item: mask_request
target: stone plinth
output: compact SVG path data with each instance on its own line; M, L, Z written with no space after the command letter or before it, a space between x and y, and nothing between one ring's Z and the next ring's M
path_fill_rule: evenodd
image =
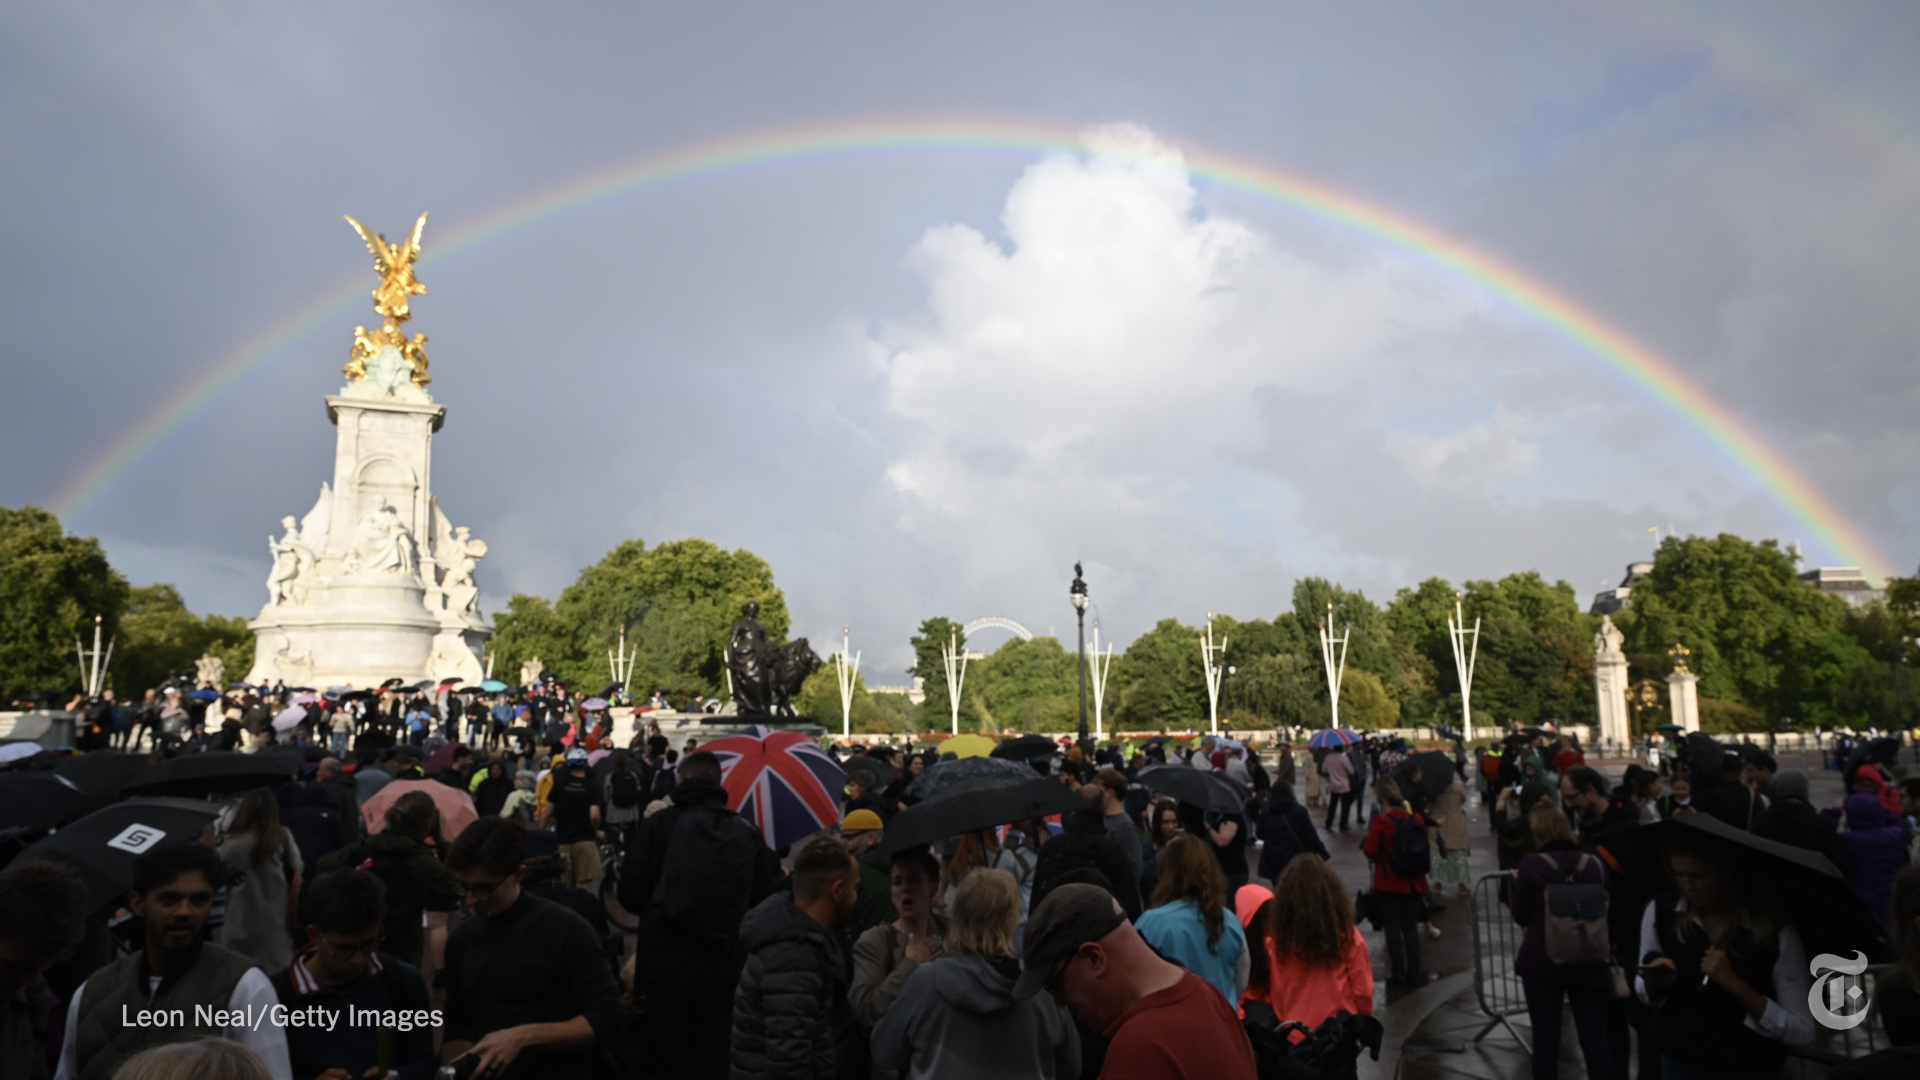
M1686 671L1676 671L1668 677L1671 722L1690 732L1700 731L1697 691L1698 676Z
M1594 667L1598 718L1601 739L1625 746L1631 739L1627 706L1628 662L1620 647L1624 636L1611 622L1610 616L1603 616L1603 625L1595 640Z
M303 520L283 519L284 536L269 540L275 563L268 580L270 600L251 626L257 637L256 658L247 681L321 687L336 685L372 686L395 676L411 682L456 677L477 683L484 675L480 657L492 629L480 611L472 573L487 546L451 524L431 493L431 437L443 424L446 410L410 380L411 364L390 345L366 364L367 374L326 399L328 416L338 428L334 475Z

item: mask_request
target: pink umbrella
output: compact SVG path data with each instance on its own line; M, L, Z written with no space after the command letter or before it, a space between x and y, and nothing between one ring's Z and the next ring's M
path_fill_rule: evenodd
M588 756L588 762L590 766L596 764L601 760L611 755L612 750L605 748L601 748L590 752Z
M396 780L387 784L360 808L369 835L384 830L386 812L401 796L413 791L425 792L434 802L441 813L443 834L450 842L478 818L471 796L466 792L434 780Z

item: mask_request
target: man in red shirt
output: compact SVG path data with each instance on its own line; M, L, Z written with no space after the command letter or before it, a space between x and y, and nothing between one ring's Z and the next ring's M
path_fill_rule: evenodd
M1129 922L1117 900L1103 888L1088 884L1067 884L1054 889L1030 916L1024 935L1024 969L1011 994L1023 1001L1044 989L1111 1040L1100 1080L1255 1080L1257 1074L1251 1045L1235 1014L1216 989L1196 975L1158 957Z

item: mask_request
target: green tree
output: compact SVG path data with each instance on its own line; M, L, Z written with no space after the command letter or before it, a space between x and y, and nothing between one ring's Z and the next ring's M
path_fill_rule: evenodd
M1342 678L1340 693L1341 707L1340 718L1342 726L1357 729L1379 729L1399 726L1401 715L1399 706L1387 692L1381 680L1371 672L1364 669L1349 669Z
M837 733L844 722L837 663L828 661L807 678L792 702L800 715L811 717L831 733ZM895 726L891 716L877 704L865 687L864 676L856 674L850 709L847 714L850 729L853 734L888 734L907 729Z
M74 642L83 632L90 647L94 617L102 619L103 640L117 633L130 590L125 578L111 568L97 539L67 536L54 516L31 506L16 510L0 507L0 701L43 691L76 689L82 684Z
M1225 691L1232 708L1256 715L1268 726L1326 727L1329 719L1324 671L1320 663L1292 652L1255 657L1238 664L1226 682Z
M121 621L112 674L112 684L123 699L135 696L162 683L173 671L184 670L191 674L195 661L208 653L222 659L229 682L243 678L252 665L255 639L245 619L209 615L201 618L189 611L174 586L166 583L133 588Z
M790 621L782 592L775 586L770 565L745 549L728 552L705 540L685 539L647 548L642 539L623 542L595 565L586 568L551 607L541 598L516 595L496 622L496 673L515 678L520 664L535 655L560 678L587 687L610 678L607 656L625 625L628 646L636 652L631 691L638 693L661 687L673 694L721 692L725 687L724 659L730 628L750 600L760 603L759 619L774 642L784 642Z
M964 688L970 704L977 698L986 721L1019 731L1074 730L1078 723L1077 656L1067 652L1054 637L1038 637L1028 640L1012 638L984 660L970 664ZM1064 728L1046 725L1064 721ZM1089 722L1091 727L1091 703L1089 699Z
M966 641L961 625L943 616L936 616L923 621L918 634L910 638L916 660L906 673L921 678L926 706L944 714L950 709L946 669L942 650L950 646L964 653ZM963 676L962 686L964 692L966 680Z
M1771 540L1754 543L1726 533L1716 537L1669 537L1659 546L1650 578L1634 587L1631 605L1615 619L1626 638L1625 650L1648 677L1663 677L1671 668L1665 654L1678 643L1690 649L1689 666L1700 678L1699 695L1734 702L1759 710L1770 723L1784 719L1821 724L1860 723L1866 718L1841 712L1842 692L1855 668L1871 660L1871 653L1844 631L1848 611L1844 601L1811 588L1796 577L1796 557Z
M1200 631L1169 618L1161 620L1153 629L1137 638L1115 662L1107 697L1116 703L1115 726L1121 730L1153 730L1191 727L1204 722L1207 716L1207 694L1200 652Z
M1386 614L1396 640L1418 658L1436 690L1433 704L1442 722L1457 723L1460 716L1460 686L1447 623L1458 611L1470 627L1478 620L1479 635L1472 696L1477 724L1515 720L1528 724L1548 720L1591 724L1596 714L1592 688L1591 639L1597 621L1581 612L1572 587L1563 581L1550 584L1530 570L1494 581L1467 581L1457 608L1454 588L1442 579L1429 579L1412 589L1400 589Z

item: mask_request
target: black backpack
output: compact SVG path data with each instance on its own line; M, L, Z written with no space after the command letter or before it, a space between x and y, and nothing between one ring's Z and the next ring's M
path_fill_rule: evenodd
M1432 866L1428 839L1426 830L1415 816L1410 813L1396 824L1389 846L1388 863L1393 872L1401 878L1411 880L1428 874Z
M634 772L630 769L623 772L616 772L612 774L610 782L610 800L613 806L624 809L636 806L640 801L640 784Z
M650 905L674 930L720 940L734 937L751 903L756 869L765 846L758 828L726 806L696 806L681 810L671 830L662 872L653 892Z

